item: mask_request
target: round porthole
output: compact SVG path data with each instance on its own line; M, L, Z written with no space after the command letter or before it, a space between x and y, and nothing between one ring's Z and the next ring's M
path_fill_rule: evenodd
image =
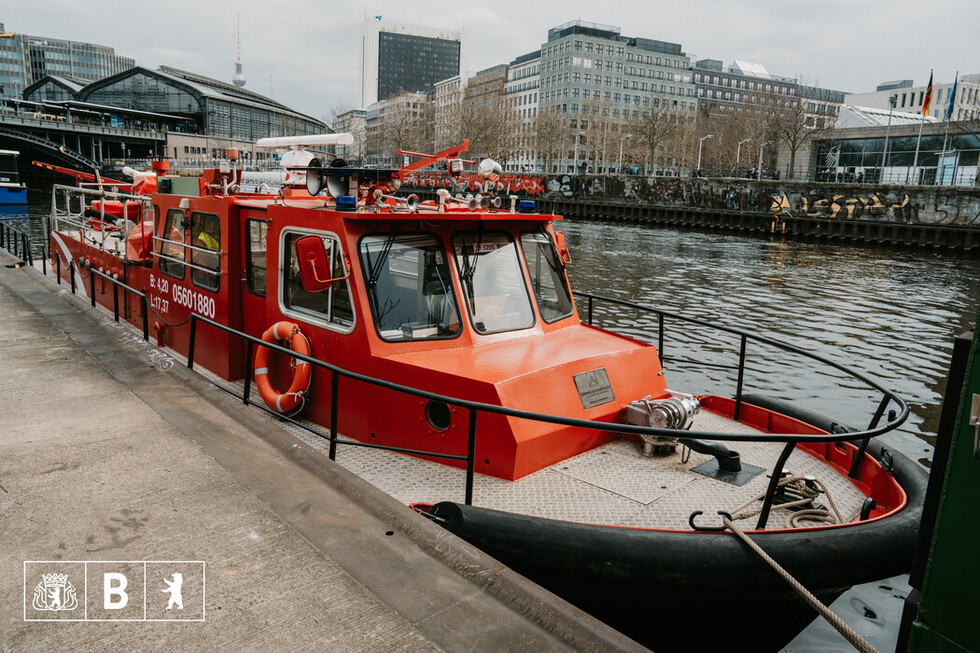
M425 411L425 416L430 427L437 431L446 431L451 425L452 416L450 408L446 403L438 401L430 401L426 404Z

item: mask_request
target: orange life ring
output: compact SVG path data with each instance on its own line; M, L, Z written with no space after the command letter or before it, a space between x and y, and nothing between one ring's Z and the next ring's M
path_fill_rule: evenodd
M260 395L270 409L283 414L288 414L302 407L305 394L308 390L311 382L312 366L306 361L293 361L294 373L292 383L286 392L280 393L272 387L269 377L269 358L271 350L261 345L255 355L254 366L256 384ZM283 340L288 347L299 354L309 356L310 352L309 342L296 325L290 322L282 321L271 326L262 336L263 341L270 343Z

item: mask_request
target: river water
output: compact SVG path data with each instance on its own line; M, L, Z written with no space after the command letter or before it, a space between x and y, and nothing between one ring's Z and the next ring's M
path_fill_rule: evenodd
M590 221L578 218L559 222L555 228L564 232L573 258L568 273L576 290L619 298L750 331L812 351L872 376L904 398L912 408L909 419L897 432L883 436L890 445L929 466L954 337L972 328L980 305L980 257L927 249L900 249L786 239L779 236L765 238ZM790 399L855 426L866 426L881 396L829 366L804 358L749 344L745 390ZM738 341L732 337L666 320L665 370L672 389L733 395L736 373L722 367L737 364ZM894 649L903 598L908 589L903 576L853 588L833 608L881 650ZM596 304L597 323L657 342L657 318ZM50 208L50 193L38 190L29 194L29 205L0 213L5 222L29 230L38 244L43 240L43 218ZM828 625L816 622L787 647L787 651L851 650Z

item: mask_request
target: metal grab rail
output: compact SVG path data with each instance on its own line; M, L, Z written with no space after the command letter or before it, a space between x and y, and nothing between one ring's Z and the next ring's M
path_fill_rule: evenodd
M817 361L830 366L863 382L872 388L882 393L887 401L878 411L866 431L854 431L840 441L876 436L898 427L908 418L909 410L907 403L896 394L865 374L823 356L783 342L746 331L738 328L715 324L701 319L688 317L653 307L624 300L575 291L574 294L586 298L588 302L586 322L592 326L594 315L594 301L598 300L649 313L658 314L658 352L663 358L664 340L664 321L666 317L690 324L694 324L734 335L740 338L736 411L736 418L740 407L740 398L744 376L747 340L751 340ZM896 402L901 409L897 416L888 420L884 426L878 427L882 412L890 401ZM726 439L717 436L713 439ZM799 441L807 441L806 437Z
M197 323L201 322L245 341L247 359L243 393L240 397L246 405L258 405L249 401L253 346L258 345L331 372L331 397L330 456L334 460L338 443L463 461L461 456L403 449L375 444L337 440L337 426L339 379L343 377L425 399L437 401L468 410L470 415L467 454L466 504L470 505L472 500L475 454L477 414L482 412L562 425L624 434L676 436L677 430L597 421L543 414L452 397L419 389L353 372L247 334L193 312L190 316L190 332L187 366L193 370ZM758 529L764 528L784 463L796 445L804 442L825 443L867 439L896 428L908 416L908 405L893 392L883 389L885 400L895 400L903 409L900 416L879 427L874 420L869 430L821 435L786 434L744 434L686 431L684 436L707 440L787 442L772 472L773 481L764 500L763 511ZM727 327L718 327L741 335L740 368L744 368L745 344L750 337L805 354L801 349ZM314 433L318 432L278 413L272 413ZM833 364L841 369L862 378L861 374ZM686 318L697 323L714 326L703 321ZM811 356L818 360L827 360L815 355ZM869 380L873 387L881 387Z
M829 438L824 441L861 440L847 475L852 478L857 478L860 466L871 438L899 427L907 418L910 408L898 395L884 387L866 375L822 356L797 347L739 329L716 324L629 301L581 292L573 293L587 299L587 323L593 325L595 299L641 311L658 314L658 353L662 365L664 345L665 317L670 317L679 321L714 329L740 337L734 418L738 419L741 411L747 344L749 339L826 364L862 381L883 394L882 398L866 431L858 432L848 429L847 437L835 439ZM761 530L765 528L773 505L783 469L791 453L800 442L811 441L811 437L786 438L786 443L772 470L756 529ZM877 427L890 401L895 401L901 408L899 415L890 412L888 422L882 427ZM713 439L724 439L717 436Z

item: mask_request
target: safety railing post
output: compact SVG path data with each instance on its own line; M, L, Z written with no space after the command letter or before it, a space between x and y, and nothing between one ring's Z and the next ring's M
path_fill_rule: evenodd
M664 315L661 311L658 315L658 356L660 360L661 366L663 365L664 353Z
M740 342L740 348L735 405L733 418L737 421L740 417L740 413L742 405L742 396L746 354L747 337L742 334Z
M243 391L243 403L247 406L250 402L250 398L251 382L253 374L253 341L246 339L245 368Z
M114 320L118 323L120 318L119 311L119 292L118 294L119 286L113 281L113 304Z
M71 291L73 295L76 294L75 268L74 260L69 260L69 274Z
M0 223L0 248L6 249L6 224L1 222Z
M771 472L771 476L757 524L755 530L761 530L765 528L769 517L785 464L791 454L795 449L796 445L796 441L787 441Z
M41 253L42 269L42 273L45 277L47 274L47 264L48 256L43 247Z
M142 325L143 337L144 341L148 341L149 332L148 331L148 301L145 294L141 294L140 297L141 303Z
M61 257L59 252L55 252L55 258L54 256L56 276L57 285L61 285L62 281L61 276Z
M593 325L593 297L589 295L587 306L587 322L589 325Z
M330 435L329 456L331 460L336 460L337 433L338 421L339 399L339 386L340 376L337 371L333 371L331 379Z
M96 272L89 265L88 272L89 270L90 288L90 294L91 306L94 307L96 306L95 290L95 286Z
M856 451L850 468L848 474L849 478L857 478L859 474L859 469L869 443L871 438L864 438L861 442ZM886 395L882 399L879 404L867 430L871 430L877 427L891 398Z
M193 370L195 347L196 335L197 319L196 314L192 312L190 316L190 329L188 349L188 358L187 367Z
M475 447L476 439L477 417L478 413L475 408L469 408L468 442L467 447L466 476L465 505L472 505L475 470L475 460L476 456Z

